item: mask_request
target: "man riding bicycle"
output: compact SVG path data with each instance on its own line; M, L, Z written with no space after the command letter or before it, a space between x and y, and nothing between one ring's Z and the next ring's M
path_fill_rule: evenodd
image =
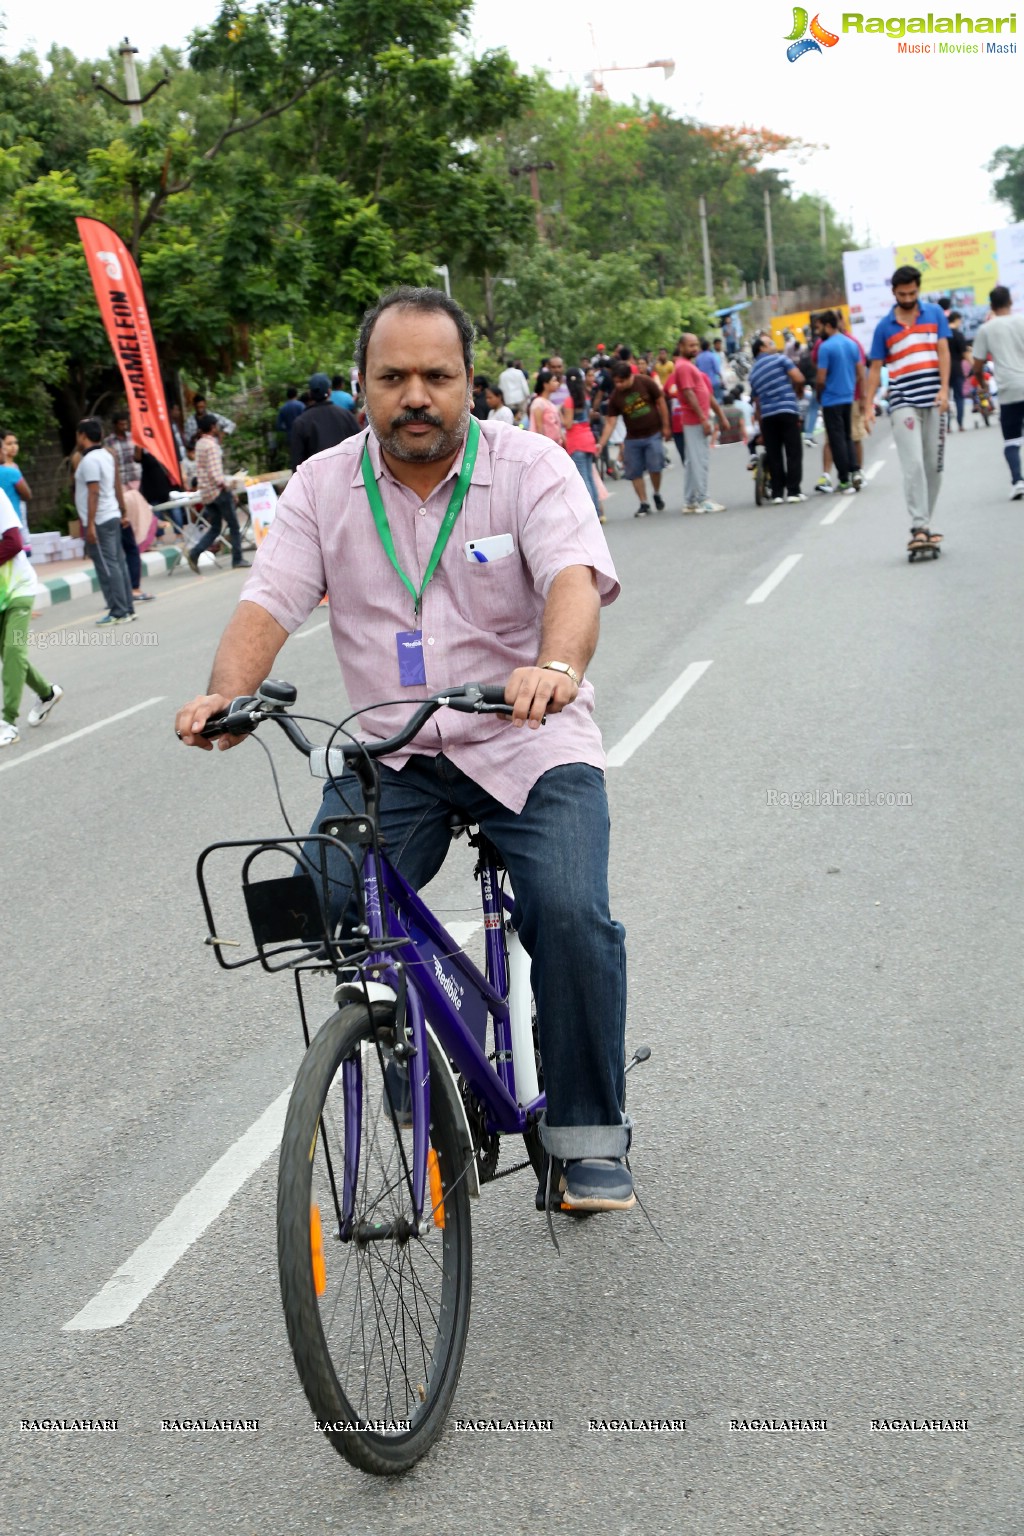
M623 1106L626 981L624 929L610 917L608 901L609 818L593 689L583 675L597 645L600 607L616 599L620 584L580 475L560 447L539 434L514 433L471 417L473 324L457 304L435 289L399 288L385 295L364 317L356 354L369 428L304 463L289 483L215 658L208 692L178 710L175 728L186 745L210 748L200 729L236 695L255 693L285 641L328 595L332 635L351 707L361 711L362 734L378 741L397 733L411 706L457 680L504 681L513 719L439 714L401 753L381 763L381 830L396 867L416 889L428 883L444 863L453 809L479 824L510 870L519 936L530 954L548 1106L540 1131L546 1151L565 1164L563 1204L577 1210L628 1209L635 1201L626 1157L632 1133ZM327 856L334 923L342 920L353 888L350 863L333 848ZM347 810L330 782L312 829ZM353 810L363 803L350 771L340 784Z

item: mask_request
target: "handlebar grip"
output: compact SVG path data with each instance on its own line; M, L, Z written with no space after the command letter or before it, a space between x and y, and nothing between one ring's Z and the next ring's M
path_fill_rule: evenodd
M228 709L211 717L199 733L205 739L215 739L223 735L241 735L253 733L257 725L250 718L250 711L257 702L253 697L236 697L232 702Z
M488 704L505 704L505 684L479 684L481 702Z

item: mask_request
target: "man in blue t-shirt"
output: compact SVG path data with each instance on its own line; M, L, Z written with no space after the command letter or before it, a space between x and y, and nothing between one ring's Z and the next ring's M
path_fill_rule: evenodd
M707 377L715 399L721 401L723 394L723 360L719 353L714 351L708 338L704 337L700 341L700 351L697 357L693 360L696 366Z
M801 493L802 455L798 394L802 393L805 381L801 372L790 360L775 350L771 337L757 338L753 344L754 362L748 381L767 457L774 502L802 502L807 498Z
M347 381L343 375L335 374L331 380L330 402L340 408L351 412L354 407L354 399L346 386Z
M829 445L839 481L838 490L845 494L855 494L857 487L852 481L857 469L856 452L852 438L852 405L858 386L863 398L865 373L857 343L840 331L838 316L834 310L825 310L820 317L820 326L823 339L818 351L816 385Z

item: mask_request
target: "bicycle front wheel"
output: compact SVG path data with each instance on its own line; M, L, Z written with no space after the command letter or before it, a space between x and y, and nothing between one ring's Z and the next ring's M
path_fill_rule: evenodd
M459 1160L458 1128L449 1079L430 1045L430 1147L425 1208L418 1235L410 1235L412 1134L407 1111L407 1069L394 1059L395 1013L393 1005L346 1006L323 1025L304 1057L289 1104L280 1153L277 1220L279 1271L288 1336L302 1386L322 1430L349 1463L374 1474L398 1474L426 1454L443 1428L457 1384L466 1343L471 1301L471 1233L468 1185ZM347 1147L352 1193L352 1220L341 1230Z

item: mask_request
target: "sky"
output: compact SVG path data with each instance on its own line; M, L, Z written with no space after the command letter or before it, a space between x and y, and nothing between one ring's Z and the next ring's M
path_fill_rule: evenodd
M857 245L897 244L944 238L1004 226L1009 214L992 199L986 163L998 145L1024 143L1021 95L1024 82L1024 54L952 56L901 54L893 37L840 34L842 4L827 0L819 21L840 39L831 47L787 59L795 8L785 0L734 0L706 5L645 6L636 14L619 0L585 0L571 7L540 0L477 0L470 25L474 49L504 46L523 68L544 67L556 83L584 84L594 66L624 68L603 78L610 95L622 100L651 95L679 114L718 124L753 123L816 144L799 162L790 156L773 159L798 191L826 197L854 230ZM43 53L56 38L81 56L98 56L121 41L127 23L131 40L145 56L162 43L181 46L190 30L216 14L216 0L177 0L170 6L142 0L127 8L103 0L0 0L5 27L1 50L8 57L27 45ZM942 0L927 0L934 13L977 17L1001 8L960 0L941 11ZM862 15L908 16L912 0L870 0ZM663 69L631 69L662 58L675 61L671 79ZM1024 11L1018 35L999 38L1024 50ZM908 36L904 41L936 44L944 38ZM953 42L986 42L965 34Z

